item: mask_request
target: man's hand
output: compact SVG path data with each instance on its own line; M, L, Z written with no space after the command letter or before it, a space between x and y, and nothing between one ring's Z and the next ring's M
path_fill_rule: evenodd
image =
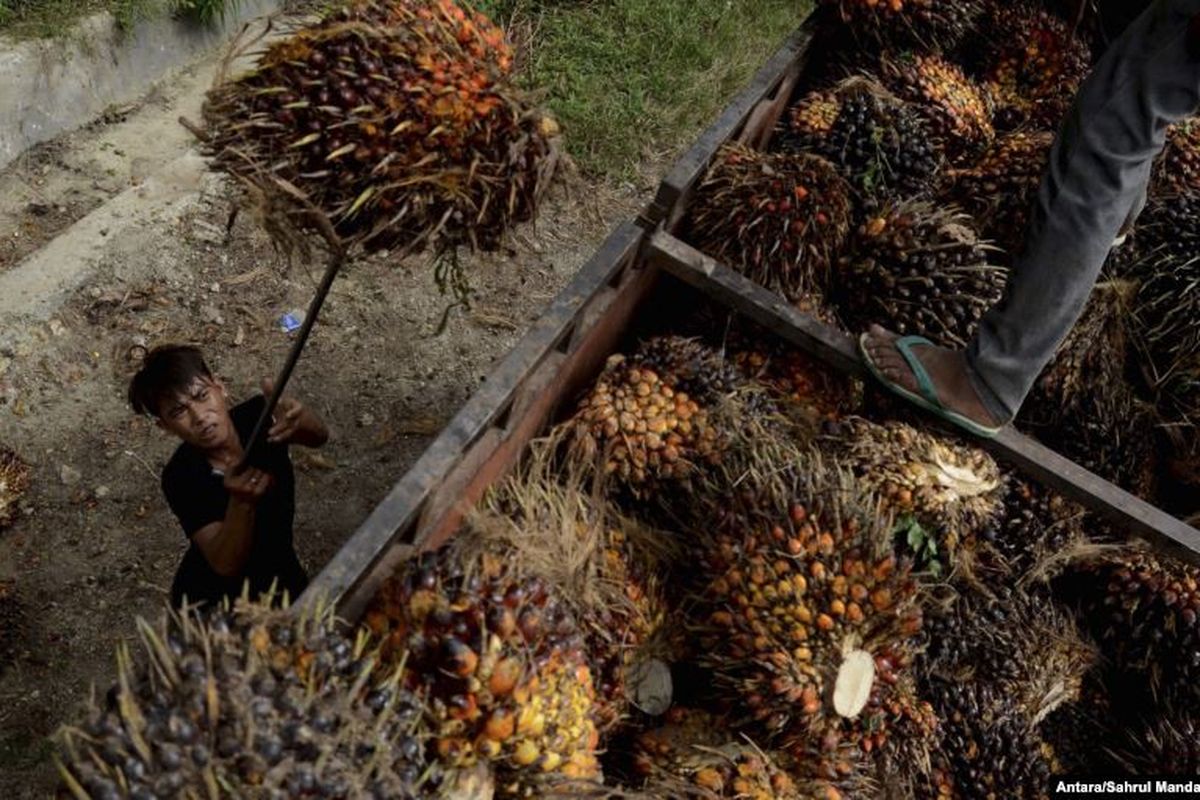
M273 443L289 443L293 441L296 434L300 429L305 408L300 402L294 398L284 395L278 401L272 419L272 425L268 431L268 442ZM268 378L262 380L262 389L265 397L269 399L273 392L274 384L272 380Z
M269 474L256 468L251 467L240 473L228 472L224 478L224 487L229 492L231 499L249 505L256 505L269 489L273 481Z

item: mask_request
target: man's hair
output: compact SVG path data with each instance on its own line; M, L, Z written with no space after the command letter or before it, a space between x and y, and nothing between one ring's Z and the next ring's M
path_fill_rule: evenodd
M156 347L148 352L139 371L131 380L128 392L128 399L135 413L159 416L162 402L188 390L197 378L212 378L212 374L200 350L194 346L182 345L167 345Z

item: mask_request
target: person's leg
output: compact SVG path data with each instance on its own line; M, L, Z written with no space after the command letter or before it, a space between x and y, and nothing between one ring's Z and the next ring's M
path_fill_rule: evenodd
M1200 104L1200 61L1189 55L1187 43L1189 20L1200 11L1200 0L1157 0L1113 43L1085 83L1055 143L1028 230L1026 246L1014 266L1004 299L986 315L966 354L931 347L914 350L929 373L943 405L989 426L1013 419L1035 379L1080 315L1114 239L1144 190L1154 156L1161 150L1167 125L1194 112ZM893 345L896 336L875 326L864 343L872 360L887 378L914 392L917 385L910 367Z

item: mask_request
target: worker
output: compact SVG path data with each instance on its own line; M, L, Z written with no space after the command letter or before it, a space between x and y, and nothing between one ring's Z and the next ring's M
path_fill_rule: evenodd
M170 589L172 606L204 606L238 598L246 588L254 598L274 589L276 598L295 598L307 585L307 576L293 548L295 481L288 450L290 444L321 448L329 437L323 422L295 398L283 397L277 405L264 444L256 448L252 463L243 471L236 470L255 425L273 388L270 380L263 380L263 393L230 408L230 396L223 382L212 374L200 350L190 346L163 346L151 350L129 385L128 398L135 412L154 417L158 426L182 440L162 472L161 488L190 543Z
M985 315L965 352L937 347L921 337L899 336L877 325L861 335L860 350L872 373L890 390L978 436L993 437L1014 418L1033 384L1081 314L1111 248L1129 231L1145 200L1153 159L1164 148L1167 126L1194 114L1200 106L1200 0L1154 0L1109 46L1079 90L1075 102L1054 143L1027 230L1024 249L1016 256L1003 299Z

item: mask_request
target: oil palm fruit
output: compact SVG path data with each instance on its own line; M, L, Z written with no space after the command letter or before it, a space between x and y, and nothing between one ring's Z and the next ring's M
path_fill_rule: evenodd
M1003 517L998 522L992 545L1002 558L1007 572L1014 575L1024 575L1037 566L1045 563L1045 558L1086 540L1084 509L1056 492L1031 482L1010 476L1005 494Z
M1028 221L1045 168L1054 136L1047 132L1016 132L1001 137L991 144L979 159L969 166L948 173L945 199L958 205L973 216L982 236L994 242L1012 258L1019 254L1024 245Z
M1136 675L1139 683L1148 681L1155 693L1167 703L1179 707L1200 700L1197 679L1200 675L1200 568L1144 550L1135 550L1086 559L1061 581L1068 595L1077 598L1081 609L1081 620L1088 627L1108 658L1124 672Z
M981 450L959 445L899 422L877 424L861 418L847 418L835 428L830 446L853 472L860 484L880 496L881 508L903 524L911 547L921 565L950 563L958 567L970 566L979 535L990 527L1002 514L1004 491L1002 475L994 460ZM924 538L914 542L914 533Z
M1164 150L1157 156L1154 163L1151 186L1151 193L1158 196L1193 195L1200 193L1200 117L1193 117L1171 125L1168 129Z
M82 725L62 729L58 760L64 791L77 799L235 796L411 799L440 796L441 770L425 761L428 730L422 702L398 684L396 675L376 672L363 638L352 641L338 634L330 614L294 614L239 603L234 610L220 609L209 618L172 612L156 625L138 621L142 655L135 659L124 645L117 652L118 678L104 703L93 702Z
M1001 298L1007 271L991 263L992 250L979 239L967 217L948 207L936 207L924 201L907 201L887 207L861 225L854 234L836 271L834 298L840 314L852 330L864 329L873 323L882 324L901 334L921 334L944 346L964 348L986 310Z
M700 627L703 662L743 719L735 720L800 758L814 748L832 753L845 744L869 753L890 745L894 729L913 719L932 727L929 711L915 700L911 680L912 649L922 625L917 589L907 565L894 557L870 516L841 506L855 489L841 477L834 477L822 506L797 501L781 508L750 498L754 513L728 513L718 521L703 564L700 603L709 612Z
M850 228L850 188L829 161L810 154L764 153L736 145L725 145L699 185L687 223L690 239L705 253L759 283L792 298L821 294L838 251Z
M581 402L575 416L565 424L578 457L586 464L600 463L605 474L613 475L635 495L642 496L652 492L658 483L689 479L698 468L719 461L721 446L716 429L710 422L710 409L671 383L671 379L622 355L611 356L604 372Z
M954 681L937 679L930 683L927 690L941 721L940 745L933 759L950 780L949 796L962 798L1036 800L1047 797L1054 766L1050 750L1038 734L1011 706L1003 691L988 683L971 681Z
M1127 382L1105 387L1104 391L1083 395L1057 429L1039 431L1038 435L1046 444L1090 471L1142 498L1154 498L1156 489L1159 455L1156 445L1157 416L1152 406L1138 398Z
M1124 734L1112 749L1113 760L1123 773L1138 776L1166 775L1200 777L1200 718L1193 709L1159 712L1124 730Z
M797 348L763 340L743 343L732 357L732 361L746 377L764 386L784 411L794 417L798 415L814 423L839 419L855 407L854 388L844 375L839 374Z
M19 511L18 503L28 490L30 482L30 468L16 453L0 445L0 531L13 523Z
M974 27L984 7L980 0L819 0L822 4L832 7L854 36L865 44L881 47L905 47L919 45L929 48L952 48Z
M881 61L883 82L892 92L913 104L929 123L933 136L942 143L947 154L954 161L971 157L991 142L995 135L991 119L991 101L986 91L968 78L958 66L937 55L928 53L905 54L885 57Z
M595 717L602 736L628 716L633 686L627 685L627 676L652 657L671 663L679 656L680 638L666 626L668 614L667 594L661 579L678 556L676 543L669 536L622 515L604 499L597 498L583 475L557 475L552 440L533 442L532 451L523 469L491 491L469 517L467 527L458 533L458 541L516 563L545 581L551 590L569 604L582 629L590 662L595 668Z
M1070 25L1061 18L1028 2L1003 2L991 4L985 29L983 83L995 101L998 125L1006 130L1028 125L1036 129L1057 129L1066 115L1081 83L1091 69L1091 48L1072 33Z
M206 125L202 145L214 168L229 173L248 186L262 208L281 204L292 228L314 229L312 210L323 212L339 235L374 248L415 246L431 238L441 244L495 248L509 225L530 218L553 170L555 124L529 108L512 87L512 53L502 31L479 12L465 10L453 0L351 0L267 48L249 74L222 82L209 93L203 112Z
M821 153L825 150L826 142L841 111L841 101L837 93L831 90L815 90L806 94L796 103L789 108L774 136L773 144L777 149L793 152Z
M927 610L925 625L928 643L923 660L925 669L933 676L950 681L977 681L995 687L1003 693L1013 712L1031 726L1038 724L1061 705L1079 700L1086 676L1099 657L1095 647L1078 633L1074 620L1047 601L1045 597L1022 588L1004 585L986 589L961 586Z
M381 654L386 664L403 663L406 683L428 695L437 755L447 766L468 767L482 761L496 766L497 791L504 796L536 795L544 781L589 780L598 777L595 692L580 630L567 605L539 577L521 574L514 563L499 555L450 546L413 558L385 583L366 612L365 628L381 640Z
M1060 774L1097 774L1111 768L1109 760L1097 745L1097 733L1118 720L1109 696L1102 671L1096 670L1085 677L1080 697L1057 708L1043 719L1038 727L1039 733L1052 750Z

